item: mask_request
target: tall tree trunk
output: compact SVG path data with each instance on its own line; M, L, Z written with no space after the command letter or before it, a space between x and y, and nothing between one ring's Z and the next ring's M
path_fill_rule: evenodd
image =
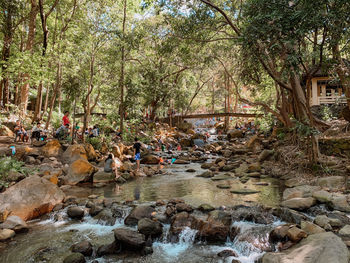
M48 129L50 123L55 102L57 96L60 89L61 82L62 68L61 62L59 56L58 58L57 71L56 78L56 82L55 87L52 94L50 101L50 106L47 121L45 127L45 129Z
M345 93L348 108L350 109L350 72L349 68L345 63L341 56L339 45L339 43L332 48L333 57L336 61L338 65L336 66L336 70L337 74L339 77L340 81Z
M31 0L31 10L29 14L29 20L28 35L25 50L31 52L33 51L34 41L36 29L36 19L39 9L36 0ZM28 73L24 73L26 74L23 74L23 78L21 90L20 108L22 114L26 114L27 106L28 102L30 83L29 85L30 76Z
M44 0L39 0L39 5L40 15L43 32L43 37L42 56L42 60L44 60L46 54L48 43L48 36L49 32L47 26L47 19L52 12L56 6L59 0L55 0L55 1L48 12L44 14ZM38 89L36 101L35 110L33 120L40 120L41 118L42 102L43 81L41 79ZM41 67L43 67L42 63L41 62Z
M9 98L9 78L6 72L7 66L8 61L10 57L10 51L13 39L14 28L13 27L13 8L10 4L5 12L5 20L3 33L4 35L2 54L1 62L2 66L2 70L3 78L0 84L0 104L2 99L3 106L8 110Z
M46 90L45 103L44 103L43 116L47 111L49 98L50 88L51 87L47 86Z
M124 81L124 77L125 71L124 73L125 67L125 34L126 20L126 16L127 0L123 0L123 12L122 31L122 39L121 58L121 67L119 84L120 92L120 105L119 109L120 117L120 131L123 136L124 126L124 116L125 112L124 103L124 85L125 85Z
M90 97L94 87L93 86L94 69L95 55L95 51L93 46L91 57L90 66L90 75L88 87L88 91L86 96L83 102L84 113L83 122L83 133L88 128L88 124L91 111L90 102ZM84 142L84 138L83 136L83 140Z

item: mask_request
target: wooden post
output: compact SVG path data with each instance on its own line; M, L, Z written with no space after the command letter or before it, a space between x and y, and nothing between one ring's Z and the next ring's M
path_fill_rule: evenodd
M317 80L316 79L312 79L312 101L311 106L318 105L319 105L318 96Z

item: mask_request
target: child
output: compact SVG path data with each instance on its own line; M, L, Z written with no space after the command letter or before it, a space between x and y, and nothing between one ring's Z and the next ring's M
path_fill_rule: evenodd
M136 171L139 171L140 167L141 153L141 143L139 142L137 137L135 137L135 142L133 146L134 150L134 158L137 164L137 168Z

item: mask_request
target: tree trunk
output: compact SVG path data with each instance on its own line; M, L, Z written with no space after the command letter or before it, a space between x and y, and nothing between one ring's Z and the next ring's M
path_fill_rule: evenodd
M50 123L53 110L56 98L60 89L61 81L62 70L62 66L59 58L58 57L57 71L55 89L54 87L53 93L50 100L50 106L47 121L45 127L45 129L48 129Z
M47 112L49 97L50 89L48 85L46 89L45 101L43 111L43 115Z
M125 113L124 104L124 80L125 60L125 37L126 17L126 12L127 0L123 0L123 12L122 31L122 39L121 58L121 67L119 84L120 92L120 104L119 108L120 118L120 130L121 136L123 136L124 126L124 111Z
M35 0L31 0L31 10L29 14L28 39L27 37L26 47L25 50L28 51L32 52L33 51L34 41L36 29L36 19L39 9L36 1ZM23 74L23 82L22 80L23 85L21 88L21 94L20 105L21 113L25 116L27 108L28 101L30 84L29 85L30 76L28 73L24 73L26 74Z
M336 66L336 70L337 74L339 77L341 84L344 89L347 102L347 106L348 106L350 110L350 74L348 66L345 63L341 56L340 51L339 45L338 44L334 46L332 50L333 56L333 58L337 61L338 65Z

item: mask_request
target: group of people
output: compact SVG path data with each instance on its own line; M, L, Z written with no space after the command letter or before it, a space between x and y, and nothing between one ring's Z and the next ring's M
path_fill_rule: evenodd
M20 120L17 120L16 123L14 130L15 134L15 141L19 140L18 139L23 142L28 142L29 138L28 132L25 129ZM31 131L31 139L35 139L38 141L42 141L46 140L47 136L47 131L41 128L41 123L39 122L38 121Z

